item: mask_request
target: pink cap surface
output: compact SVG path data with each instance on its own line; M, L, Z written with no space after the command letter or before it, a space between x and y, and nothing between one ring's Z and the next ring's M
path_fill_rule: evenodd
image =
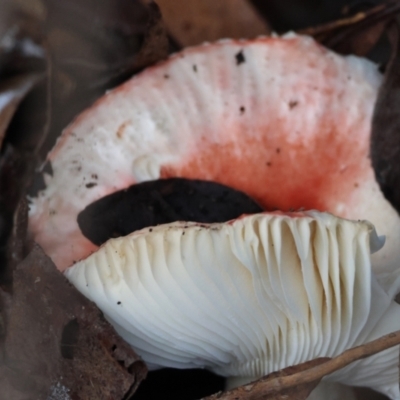
M186 49L160 64L148 69L106 95L76 119L64 132L49 156L55 174L46 177L47 188L31 201L30 230L34 238L51 257L61 271L98 248L82 236L76 221L77 214L87 205L103 196L141 181L176 176L212 180L246 192L268 210L311 209L326 211L345 218L369 220L375 225L379 234L386 235L386 247L373 256L373 268L379 272L391 272L398 263L400 250L396 244L400 239L400 225L398 215L384 198L375 180L368 153L372 114L381 78L376 66L367 60L351 56L343 57L327 50L308 37L287 34L283 37L268 37L247 41L227 40Z

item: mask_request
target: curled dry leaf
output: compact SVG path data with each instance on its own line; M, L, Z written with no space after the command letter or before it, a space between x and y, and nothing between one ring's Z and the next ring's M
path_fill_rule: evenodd
M379 183L382 190L386 197L400 213L400 107L400 51L399 28L393 25L390 31L393 45L393 51L392 58L387 69L383 84L380 89L373 116L371 142L371 156L376 178Z
M12 223L12 228L10 236L9 234L8 245L6 251L6 262L3 263L3 267L0 271L0 288L12 294L12 282L13 272L15 268L26 256L28 254L27 231L28 218L27 218L29 207L26 199L23 199L18 203Z
M101 245L112 237L125 236L137 230L147 227L177 221L190 221L207 223L228 221L238 217L243 214L262 212L263 210L256 202L243 193L214 182L179 178L171 178L140 183L123 190L113 193L98 200L86 207L78 216L78 223L83 235L97 245ZM89 187L97 185L96 181L85 184Z
M13 268L25 255L22 250L24 246L23 239L26 233L26 217L24 213L15 212L19 203L22 212L25 201L20 202L21 197L25 194L25 188L27 185L27 181L35 162L34 157L29 153L20 151L9 145L5 149L0 160L0 286L11 291L12 275ZM11 238L8 237L12 233ZM9 242L9 247L6 243Z
M37 11L41 4L40 0L25 3L16 1L4 0L2 4L2 15L0 19L0 137L0 146L3 141L7 130L19 131L9 126L14 116L23 107L21 104L23 99L26 107L30 94L38 91L40 87L45 86L46 68L46 51L42 44L43 34L40 18L44 17ZM41 99L35 98L40 110L35 109L31 112L30 119L36 121L37 115L42 113L45 108L45 104ZM31 123L21 129L24 131L31 132ZM7 138L14 137L11 132ZM22 118L20 113L16 119Z
M159 61L164 59L168 56L169 50L169 42L165 25L159 8L157 4L152 1L149 5L149 20L147 25L147 29L143 44L139 51L131 68L131 70L136 71L152 65Z
M193 0L184 2L177 0L157 0L160 7L167 26L170 32L178 43L185 47L200 44L206 41L214 41L223 38L252 38L261 35L269 34L270 30L267 24L255 10L249 1L245 0Z
M6 131L20 103L30 91L45 75L38 73L29 73L10 78L4 81L0 81L0 148L4 139Z
M328 23L317 26L304 29L298 32L300 33L312 36L317 40L329 48L343 54L353 54L361 56L365 56L375 46L382 35L385 27L389 21L395 17L400 11L400 3L396 0L390 0L364 11L355 13L351 16Z
M292 30L296 30L334 20L340 18L341 14L341 10L344 5L350 1L346 0L319 0L318 2L299 0L249 0L256 8L269 22L274 32L283 33Z
M28 257L14 271L12 302L8 304L6 337L0 352L0 382L2 399L62 398L56 396L63 392L68 399L111 399L120 400L136 389L140 382L147 375L144 364L128 345L118 336L110 325L105 321L97 307L76 291L56 269L54 265L39 247L35 247Z
M2 79L9 76L23 73L27 73L35 71L41 71L43 66L44 50L42 46L43 32L44 9L41 0L35 0L27 2L19 0L2 0L0 18L0 68Z

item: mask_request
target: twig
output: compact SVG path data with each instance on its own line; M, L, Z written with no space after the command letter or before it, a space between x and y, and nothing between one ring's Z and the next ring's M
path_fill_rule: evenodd
M330 374L356 361L373 355L389 348L400 344L400 331L396 331L366 344L361 345L345 351L340 355L321 364L292 374L287 376L281 376L272 378L268 376L264 377L257 381L223 393L218 393L201 400L245 400L255 400L268 395L299 385L308 383L319 380L326 375Z
M347 26L353 25L362 21L372 16L378 16L382 18L386 17L388 14L392 14L400 10L400 2L392 0L385 3L379 5L375 7L369 9L363 12L359 12L352 16L348 17L324 24L313 27L308 28L297 31L297 33L306 35L315 36L322 34L331 32L342 27Z

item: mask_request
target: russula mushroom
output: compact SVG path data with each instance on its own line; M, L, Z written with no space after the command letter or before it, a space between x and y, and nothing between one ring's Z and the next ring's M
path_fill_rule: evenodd
M397 268L400 257L400 220L396 212L384 198L375 179L369 157L369 142L372 112L381 78L376 66L367 60L352 56L342 57L324 48L308 37L288 34L282 37L266 37L248 41L227 40L188 49L145 71L106 95L76 119L63 133L48 158L53 173L45 175L47 187L32 200L30 216L30 232L62 271L75 261L86 257L98 247L83 236L77 224L77 215L93 201L138 182L176 176L215 181L245 192L268 210L316 209L349 219L368 219L386 239L386 247L373 258L373 269L380 272L380 280Z
M124 237L110 240L93 254L66 270L65 275L82 293L98 305L123 338L135 348L150 368L170 367L181 368L207 368L222 376L255 378L276 370L322 356L335 356L347 349L374 339L398 329L400 324L400 305L395 303L376 280L371 271L370 253L379 249L383 244L371 224L365 221L353 222L315 211L287 214L277 212L245 216L231 222L207 225L187 222L178 222L141 230ZM347 384L373 387L394 399L400 399L399 384L398 351L389 350L360 361L331 375L329 379Z
M105 293L100 281L88 274L87 288L80 271L87 270L94 259L101 260L105 253L113 260L110 250L119 239L99 248L82 235L77 222L77 215L91 203L107 195L139 182L167 177L183 177L215 181L245 192L268 210L313 209L329 212L339 217L371 221L386 238L386 246L372 257L372 279L367 248L362 251L364 262L348 257L349 270L353 264L355 282L368 285L353 296L364 301L351 301L351 296L343 299L352 315L348 322L322 340L317 330L302 331L292 341L301 340L304 345L289 355L288 346L272 347L272 358L268 367L277 368L314 356L335 354L342 348L374 338L397 327L398 308L392 300L399 286L396 279L400 257L400 218L384 198L375 179L369 158L369 143L372 111L382 77L374 64L358 57L343 57L327 50L308 37L289 34L282 37L268 37L247 41L227 40L188 49L145 71L106 95L76 119L63 133L48 158L53 173L45 175L46 188L31 200L29 227L31 235L79 288L95 300L125 338L138 334L136 343L143 345L142 353L150 364L157 365L151 346L147 345L134 321L143 314L133 315L128 331L125 318L118 313L127 306L110 291L108 305L100 302ZM354 384L369 384L395 398L399 398L392 367L397 351L387 351L374 358L378 367L389 371L378 378L377 372L368 369L369 360L361 361L346 369L350 375L335 374L332 378ZM211 241L214 235L240 223L236 223L201 228L192 224L187 225L190 232L198 232L196 240ZM293 314L294 300L285 297L294 284L289 275L286 283L273 289L282 288L280 301L289 308L281 315ZM218 350L207 366L217 372L222 362L235 354ZM144 247L153 240L149 229L128 237ZM179 223L154 229L154 241L163 230L183 234L184 227ZM257 354L257 346L246 344L238 354L238 360L245 360L239 353ZM174 339L152 330L152 338L162 344ZM253 295L242 304L255 305L264 299ZM119 280L119 266L103 280ZM364 233L371 230L367 223L355 223ZM242 242L243 254L251 250L254 243L246 245ZM173 358L177 364L189 359L182 355ZM146 273L138 264L131 274ZM204 340L204 347L212 354L213 345ZM146 308L158 304L147 296ZM331 219L312 214L316 221ZM272 306L276 317L280 316L278 306ZM254 373L263 371L253 362ZM163 321L147 321L155 327ZM153 252L154 256L162 258L164 253ZM224 247L229 257L234 253ZM336 291L332 298L340 301ZM169 297L159 291L160 298ZM67 269L79 259L79 264ZM252 273L260 271L255 265ZM106 271L101 263L99 270ZM180 302L182 307L191 305Z

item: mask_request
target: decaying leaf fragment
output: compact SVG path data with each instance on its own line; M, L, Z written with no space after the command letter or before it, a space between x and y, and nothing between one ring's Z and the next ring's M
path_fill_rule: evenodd
M364 56L374 47L382 35L387 24L391 20L400 12L400 3L396 0L388 0L366 10L354 13L344 18L320 25L304 29L298 32L312 36L327 47L343 54L350 54Z
M383 84L380 89L373 116L371 140L371 156L376 178L385 196L400 213L400 51L399 28L392 25L390 32L393 45L393 51L392 58L387 69Z
M182 178L165 179L143 182L104 197L88 205L78 216L78 224L84 236L97 245L101 245L109 239L115 237L125 236L140 229L176 221L188 221L205 223L229 221L243 214L262 212L263 210L255 201L243 193L214 182L199 180L190 180ZM93 182L94 187L97 182Z
M138 70L150 66L163 59L167 58L169 51L169 42L165 25L159 8L157 4L151 1L148 8L149 12L149 20L147 24L147 29L142 46L139 51L132 66L131 65L132 70Z
M20 103L29 92L42 77L42 75L37 73L33 73L29 74L24 74L0 82L0 148L8 126Z
M14 271L13 288L13 296L7 315L7 327L4 345L0 352L0 375L1 399L10 399L17 400L37 398L44 399L111 399L120 400L136 389L140 382L146 375L146 368L144 364L128 345L118 336L110 325L105 321L97 307L71 287L40 248L36 246L29 255Z
M32 91L37 92L37 88L45 81L46 59L46 51L43 45L43 35L42 28L44 16L39 13L41 1L22 2L3 0L1 4L0 27L0 146L1 146L12 119L22 103ZM31 119L36 121L38 112L32 110ZM40 113L45 107L43 103L39 100ZM30 131L25 125L23 130Z
M183 46L191 46L200 44L206 41L214 41L223 38L252 38L261 35L265 35L270 33L269 25L260 16L248 0L193 0L184 2L179 0L158 0L166 25L176 41Z

